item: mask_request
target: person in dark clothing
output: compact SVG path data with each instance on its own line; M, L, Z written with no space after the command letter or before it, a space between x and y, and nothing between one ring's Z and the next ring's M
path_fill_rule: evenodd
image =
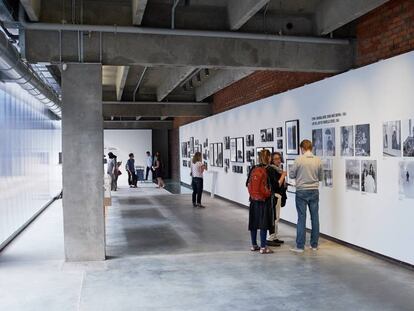
M154 173L155 177L157 180L157 188L164 188L165 186L165 184L163 180L163 166L160 153L158 152L156 152L155 157L156 155L155 165L153 168Z
M202 161L202 157L201 152L196 152L191 162L192 190L193 188L192 199L193 207L196 207L203 208L205 207L201 204L201 200L203 191L203 174L206 169L206 168Z
M251 251L256 251L260 250L260 253L265 254L274 253L271 249L267 247L267 240L266 242L267 231L271 229L274 224L274 213L273 208L274 193L279 190L277 175L277 171L269 165L271 157L269 150L262 150L259 154L259 165L254 167L250 172L245 186L249 185L250 177L254 169L258 167L266 167L269 181L272 193L270 197L264 201L257 201L250 199L249 214L249 222L248 229L251 234L251 240L252 244ZM260 249L257 243L257 232L260 228Z
M129 178L129 184L131 188L137 188L137 177L135 171L135 164L134 155L135 154L131 153L129 154L129 158L126 165L126 168L128 172Z

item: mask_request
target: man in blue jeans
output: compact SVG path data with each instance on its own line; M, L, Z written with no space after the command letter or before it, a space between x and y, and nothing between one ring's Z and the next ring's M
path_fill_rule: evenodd
M303 140L300 145L302 155L296 159L294 164L289 173L290 178L296 179L296 207L298 215L297 229L296 246L295 248L289 249L293 252L298 253L303 253L304 251L306 236L306 211L308 206L310 211L312 226L310 248L315 251L318 249L319 231L319 182L323 180L323 169L321 159L312 154L312 143L308 140Z

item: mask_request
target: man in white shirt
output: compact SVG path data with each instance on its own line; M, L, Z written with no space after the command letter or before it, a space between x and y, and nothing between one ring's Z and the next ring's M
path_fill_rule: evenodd
M146 175L145 180L148 180L148 177L150 170L153 174L153 168L152 170L153 164L153 159L150 152L148 150L146 153L147 157L146 164Z
M296 179L296 207L298 215L296 247L290 250L297 253L301 253L304 251L306 234L306 211L308 205L310 212L312 225L311 238L311 249L316 251L318 247L319 233L319 182L323 180L323 169L321 159L312 154L312 142L308 140L303 140L300 145L302 155L296 159L294 164L289 173L290 178Z

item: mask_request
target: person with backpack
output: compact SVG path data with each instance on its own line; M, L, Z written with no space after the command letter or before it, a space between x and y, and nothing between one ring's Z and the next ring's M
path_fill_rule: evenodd
M285 241L278 239L278 224L280 220L280 215L281 207L285 206L287 198L286 194L287 190L286 180L287 172L283 170L282 163L282 156L280 152L273 152L272 155L271 167L275 168L278 187L272 184L275 197L273 201L273 209L275 218L273 227L269 231L269 236L266 243L270 246L281 246Z
M276 170L269 165L271 157L269 150L262 150L259 154L259 164L251 169L246 184L250 196L249 215L249 223L248 228L251 234L251 240L252 244L251 251L260 251L261 254L269 254L274 252L267 246L266 238L267 231L271 229L274 223L274 215L272 207L273 205L274 190L278 190L278 181L276 178ZM257 230L260 230L260 248L257 244Z

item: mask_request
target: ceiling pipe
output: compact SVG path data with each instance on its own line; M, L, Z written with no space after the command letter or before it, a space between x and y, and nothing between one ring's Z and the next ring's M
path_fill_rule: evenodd
M171 29L175 29L175 12L176 8L180 1L181 0L174 0L173 7L172 5L171 18Z
M6 76L8 81L11 81L19 85L23 89L40 101L60 119L61 115L61 105L60 100L51 88L44 83L30 67L21 60L20 55L15 47L10 42L4 33L0 32L0 72Z

